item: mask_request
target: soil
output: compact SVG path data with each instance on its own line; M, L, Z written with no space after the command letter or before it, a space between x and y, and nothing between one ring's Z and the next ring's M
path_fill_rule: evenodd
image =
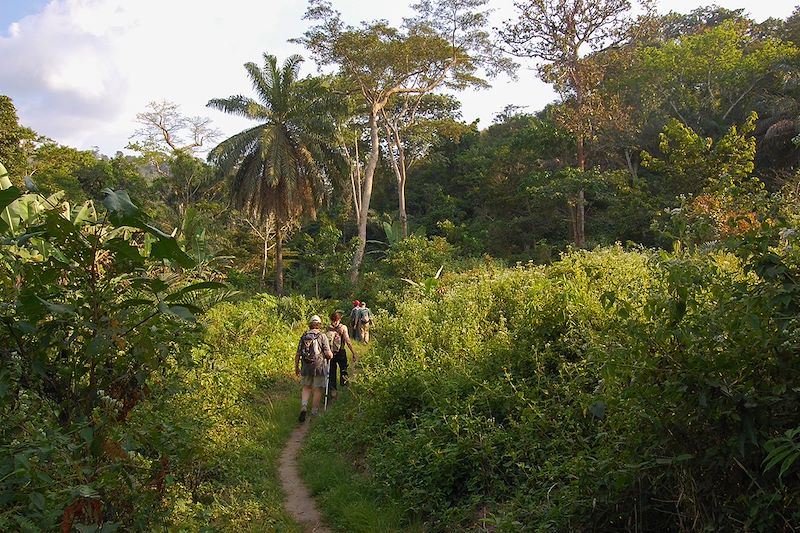
M297 462L297 456L309 427L309 422L300 424L292 433L280 457L278 473L286 496L285 507L291 516L300 523L306 533L334 533L323 522L322 517L308 489L300 477Z

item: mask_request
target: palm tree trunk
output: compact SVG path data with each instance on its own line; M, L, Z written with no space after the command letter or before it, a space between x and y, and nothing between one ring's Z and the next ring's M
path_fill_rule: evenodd
M266 282L266 278L268 258L268 233L265 233L263 237L264 245L263 250L262 267L260 279L260 289L264 289Z
M361 202L358 219L358 237L359 241L353 258L350 275L351 282L356 284L359 274L359 270L363 260L366 244L366 235L368 214L373 184L373 179L379 157L379 145L378 124L377 117L380 110L377 106L373 106L370 116L369 122L370 132L370 157L365 169Z
M277 296L283 296L284 282L284 268L282 248L282 240L283 238L281 225L276 225L276 258L275 289Z

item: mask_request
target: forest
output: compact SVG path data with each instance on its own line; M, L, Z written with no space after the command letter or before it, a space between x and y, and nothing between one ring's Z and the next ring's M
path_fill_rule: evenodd
M156 99L138 114L130 143L112 156L62 145L22 124L10 96L0 99L0 531L303 531L286 512L275 472L277 456L297 421L299 388L291 365L307 320L365 299L376 314L371 344L357 344L360 358L350 389L312 425L300 459L301 471L334 531L800 531L800 7L785 19L752 20L745 12L712 6L658 15L650 2L519 0L513 17L492 28L488 0L421 0L399 27L382 20L345 21L329 0L310 0L305 11L304 56L241 58L253 91L244 95L208 95L208 108L252 120L252 126L225 139L208 118L185 116L179 103ZM456 91L481 90L499 74L539 77L554 88L558 98L534 113L526 101L498 110L491 125L463 122ZM521 57L538 61L536 73L519 70ZM306 62L323 70L301 77Z

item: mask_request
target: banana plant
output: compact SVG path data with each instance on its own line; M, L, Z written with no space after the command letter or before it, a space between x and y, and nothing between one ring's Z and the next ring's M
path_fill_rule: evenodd
M425 296L431 297L438 291L440 284L440 279L444 266L443 264L438 270L434 276L426 278L420 282L418 282L408 278L400 278L404 281L420 290Z

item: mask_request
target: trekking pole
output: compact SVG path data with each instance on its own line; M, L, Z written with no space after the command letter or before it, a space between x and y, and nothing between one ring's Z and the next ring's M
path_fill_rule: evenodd
M324 410L327 411L327 407L329 390L329 378L330 364L330 360L326 360L324 365L325 371L325 387L324 406Z

